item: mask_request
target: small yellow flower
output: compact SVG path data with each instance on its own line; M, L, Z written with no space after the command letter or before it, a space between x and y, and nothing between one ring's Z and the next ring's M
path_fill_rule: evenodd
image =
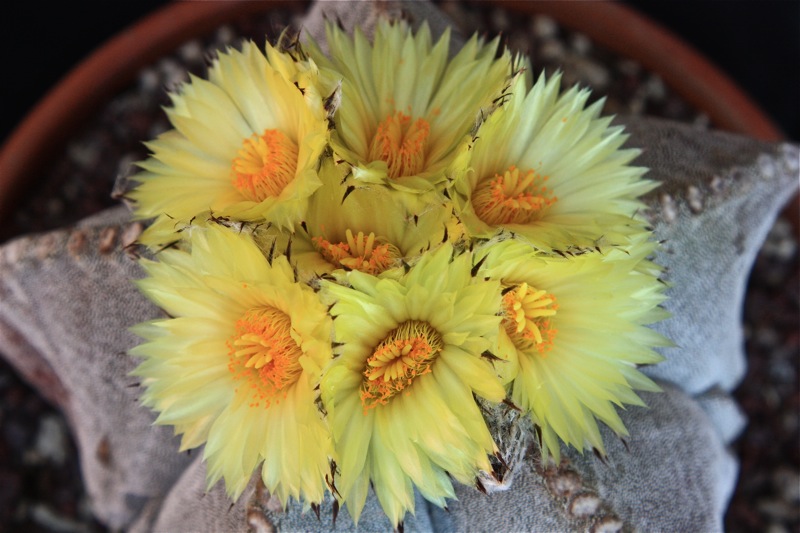
M298 60L267 45L266 57L253 42L246 42L240 52L232 49L220 54L210 71L209 80L194 78L182 87L180 94L171 95L173 106L166 111L174 128L146 145L152 152L151 158L139 164L143 171L133 178L140 184L129 194L136 203L135 216L142 219L157 218L139 240L151 246L175 241L177 230L192 222L203 222L209 215L246 221L266 221L291 230L303 218L309 197L320 185L316 167L328 140L328 125L321 92L325 90L316 66L311 62Z
M496 339L499 321L499 284L476 279L471 276L471 253L453 257L454 249L446 244L427 254L401 279L379 278L356 271L347 274L350 287L323 281L323 292L336 302L332 309L336 342L340 344L340 352L322 379L322 397L327 410L341 474L337 486L354 519L358 520L371 484L391 523L398 524L407 511L414 511L414 486L430 501L443 507L447 497L454 497L451 478L472 485L479 471L491 471L488 456L497 450L473 395L499 402L506 394L490 363L480 356Z
M147 340L130 352L145 359L135 371L146 388L142 402L160 413L156 423L175 426L176 432L183 434L181 450L205 445L204 458L208 463L209 487L223 477L229 494L235 499L242 493L257 465L263 461L262 477L266 487L286 505L290 498L302 499L307 504L322 501L332 448L329 433L315 403L322 370L331 358L331 319L311 288L295 282L293 272L285 257L275 258L270 265L249 237L217 226L191 230L191 253L169 249L159 254L160 262L141 261L149 277L138 282L142 292L174 318L156 320L136 326L133 331Z
M420 200L421 196L407 194L368 184L355 186L342 181L342 170L346 166L325 161L319 174L323 184L311 198L307 215L299 231L294 234L291 246L291 259L298 269L301 280L337 271L356 270L375 275L402 275L404 264L413 263L418 256L449 238L448 224L454 220L451 204L434 195L427 196L427 203ZM287 235L278 235L277 251L288 246ZM259 238L264 248L271 248L268 239ZM275 230L266 230L260 233L276 235Z
M639 154L638 150L620 148L627 138L620 126L609 126L611 118L599 118L602 100L584 109L590 92L573 88L559 96L560 74L548 80L543 74L528 93L526 76L521 72L514 81L509 95L480 128L471 150L461 154L460 161L466 170L459 175L452 186L457 212L469 235L488 239L505 228L537 247L549 250L626 244L632 236L642 231L644 224L635 214L644 206L636 198L655 187L654 182L641 178L646 169L628 165Z
M665 338L645 326L666 317L666 313L658 306L664 299L663 286L652 273L652 264L643 258L654 249L643 235L629 251L612 250L605 255L591 253L569 258L547 256L516 240L496 241L475 253L487 255L479 274L501 282L503 295L498 356L508 361L498 365L505 382L511 382L511 401L530 413L534 422L541 430L542 453L558 460L560 452L559 439L581 451L589 447L605 453L596 418L620 435L628 435L615 409L625 404L644 405L633 390L660 390L653 382L637 370L638 365L654 364L662 359L652 347L669 345Z
M327 38L332 57L328 60L316 47L311 47L310 54L318 63L342 74L342 104L336 118L336 131L332 138L332 145L337 155L353 165L353 177L363 183L385 184L395 189L416 192L432 190L445 179L445 173L459 146L468 136L482 110L491 106L492 100L500 94L510 74L510 55L506 51L496 60L497 39L487 45L475 35L452 59L448 61L449 28L434 45L426 22L414 36L406 23L381 20L377 25L372 45L357 27L352 38L332 23L327 26Z

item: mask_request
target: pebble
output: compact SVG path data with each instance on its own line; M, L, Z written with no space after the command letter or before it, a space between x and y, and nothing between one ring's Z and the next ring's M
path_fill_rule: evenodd
M580 55L587 55L592 48L592 43L590 39L585 35L581 33L574 33L570 39L570 43L571 49Z
M493 9L490 15L490 23L494 29L499 32L506 32L510 25L509 14L506 10L502 9Z
M545 15L538 15L532 18L531 31L534 36L542 39L549 38L553 38L557 36L559 29L558 25L554 19Z
M662 79L658 75L652 74L647 77L645 84L644 84L648 98L654 101L659 102L665 99L667 94L667 90Z
M703 130L708 130L711 126L711 120L709 116L704 113L698 113L692 122L692 124L695 128Z
M641 64L634 60L625 58L627 59L620 59L617 63L617 68L620 73L626 76L633 77L638 77L642 70Z
M774 498L768 499L760 499L757 503L758 510L774 520L778 520L782 521L786 520L790 520L795 517L797 512L796 507L785 501Z
M539 46L538 51L540 57L544 60L552 62L559 62L564 58L566 54L564 46L561 41L551 39L547 39Z
M784 500L791 503L800 504L800 470L789 468L791 467L780 467L773 475L772 481L773 485L781 495Z
M780 260L787 260L793 256L797 250L797 243L793 235L793 229L788 220L782 219L778 219L769 232L762 249L765 256L769 257L773 257Z
M521 34L518 32L513 32L508 36L507 45L512 52L513 53L518 54L522 54L526 56L530 56L530 41L526 35Z
M775 380L776 383L791 384L795 383L797 378L797 374L792 363L784 358L771 358L768 371L771 378Z
M646 96L640 88L633 96L627 105L627 113L635 115L642 115L646 107Z
M789 533L789 531L783 524L772 522L774 523L770 523L765 532L766 533Z
M800 418L796 412L784 412L782 419L782 426L785 432L790 435L794 435L798 434L800 427ZM793 383L793 385L797 383L796 379Z
M164 86L168 92L176 92L183 83L188 80L188 74L185 68L172 58L164 58L157 64L161 75L163 87Z
M204 63L205 57L205 51L202 44L199 40L195 39L186 43L180 47L178 53L183 60L194 66L201 65Z
M35 504L30 508L29 513L32 520L36 523L46 528L50 531L60 533L86 533L90 530L86 525L59 515L46 505L40 504Z
M66 428L63 419L60 415L53 415L44 416L40 422L39 431L34 445L34 449L41 458L50 461L57 465L63 464L66 458L67 450L67 441Z
M74 164L81 167L90 167L94 166L98 158L98 149L93 143L87 143L71 142L67 148L67 155Z
M603 91L610 85L610 73L606 67L596 61L586 58L577 58L574 63L574 67L582 84L591 86L594 90Z
M154 93L161 88L160 78L157 72L151 68L145 68L140 73L138 79L139 88L144 92L149 94Z
M65 206L64 201L59 198L52 198L47 200L47 205L46 209L49 216L56 217L60 216L64 212Z
M215 38L218 44L223 45L230 45L234 43L238 36L234 29L228 25L222 25L216 32Z

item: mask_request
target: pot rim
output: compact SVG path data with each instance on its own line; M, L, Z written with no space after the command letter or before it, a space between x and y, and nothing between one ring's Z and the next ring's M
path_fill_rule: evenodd
M15 205L25 192L30 180L63 146L74 128L88 118L99 102L104 102L135 79L141 69L190 39L208 33L216 27L239 17L288 5L291 0L269 0L258 2L181 2L170 4L145 17L104 44L65 76L33 109L15 129L0 150L0 222L11 214ZM596 43L639 62L647 69L659 75L671 89L708 115L716 128L775 142L784 138L779 129L735 83L698 52L670 32L634 10L614 2L568 2L496 0L496 4L512 11L550 16L566 27L585 34Z

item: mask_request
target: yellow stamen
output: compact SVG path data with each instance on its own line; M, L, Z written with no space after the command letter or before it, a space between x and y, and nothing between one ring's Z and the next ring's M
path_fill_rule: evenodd
M412 176L421 172L425 164L425 153L430 132L430 124L421 117L412 122L411 117L399 111L387 116L385 120L378 125L377 131L372 141L369 154L371 160L382 160L388 164L388 177L394 179L406 176Z
M552 195L552 191L545 187L544 183L549 178L540 176L533 169L521 174L519 169L512 165L503 175L496 174L492 180L484 180L479 183L472 197L472 201L475 212L479 218L489 225L518 224L526 224L539 219L541 214L542 210L556 202L557 198Z
M531 287L525 282L514 288L510 288L503 297L503 304L504 314L503 325L507 333L517 347L524 350L532 348L543 355L552 348L557 331L552 326L550 318L556 315L558 307L554 296L544 291Z
M284 189L294 178L297 170L298 152L298 146L280 131L273 129L268 129L260 136L256 135L244 140L243 144L232 164L232 181L235 188L251 201L260 202L268 198L279 196Z
M410 320L401 324L393 330L381 341L367 360L364 371L360 397L365 411L378 405L384 405L394 396L412 384L415 378L431 372L431 366L444 346L441 336L428 322Z
M374 233L367 235L361 232L354 236L351 230L346 229L346 241L333 244L321 237L316 237L312 239L317 248L326 260L338 268L343 268L351 270L358 270L369 274L376 275L390 268L401 256L399 249L382 237L376 237Z
M279 402L287 393L286 389L298 380L302 372L299 360L303 352L291 335L291 318L285 313L272 307L265 307L247 311L236 323L235 328L236 333L228 340L229 356L229 369L234 375L234 380L244 380L247 386L251 389L252 397L251 407L259 407L262 400L268 408L272 401Z

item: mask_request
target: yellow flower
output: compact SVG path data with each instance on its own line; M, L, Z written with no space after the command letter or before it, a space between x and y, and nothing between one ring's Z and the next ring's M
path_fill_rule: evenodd
M352 38L334 24L327 25L327 39L331 54L330 61L313 45L309 53L318 63L342 74L342 104L336 117L336 130L332 138L332 145L337 155L353 165L353 177L362 182L388 185L395 189L416 192L432 190L445 179L445 173L459 146L470 133L483 108L488 108L500 93L510 74L510 55L506 51L496 60L498 39L487 45L474 35L452 59L448 61L449 28L435 45L426 22L414 36L406 23L382 20L377 23L373 45L357 27Z
M581 451L590 446L605 454L596 419L602 421L619 435L628 435L615 409L625 404L644 405L633 390L659 391L653 382L637 370L638 365L654 364L662 359L652 348L669 345L664 337L644 326L664 318L667 313L657 306L664 300L663 286L653 274L653 264L643 258L655 248L643 234L629 252L613 250L604 255L591 253L569 258L547 256L516 240L496 242L475 253L487 255L479 275L500 281L503 288L503 320L500 332L498 356L506 360L508 364L497 364L506 382L511 382L511 401L530 413L534 422L541 430L542 454L559 459L559 439Z
M337 276L347 270L357 270L375 275L403 275L403 264L413 263L417 256L449 239L448 224L454 220L451 204L434 195L427 196L429 202L411 201L408 194L372 185L347 185L342 179L343 164L337 166L331 161L325 161L319 171L323 184L311 198L307 215L301 227L292 237L291 256L302 280L338 271ZM270 229L258 232L262 248L269 249L272 245L262 234L276 236L276 232ZM277 235L276 250L284 250L288 245L288 235Z
M328 139L328 125L321 92L323 88L314 63L298 60L267 45L266 57L253 42L246 42L240 52L232 49L221 54L210 70L209 81L194 78L182 87L180 94L171 95L173 107L165 110L174 128L146 145L152 152L151 158L139 164L143 171L133 178L140 183L129 195L136 202L135 217L143 219L157 217L139 240L151 246L176 241L176 231L191 222L203 222L209 212L215 216L247 221L265 221L291 229L303 218L309 197L320 185L316 169Z
M506 394L490 363L481 357L496 339L499 321L499 284L472 278L470 253L455 256L449 243L426 255L400 280L376 277L356 271L347 274L351 288L323 281L323 291L336 302L332 310L338 354L322 379L322 397L327 410L341 474L337 487L355 520L359 518L370 483L391 522L398 525L407 510L414 511L414 486L430 501L444 507L446 498L454 496L450 476L463 483L473 483L479 471L492 472L487 455L497 450L473 395L499 402Z
M204 458L208 463L209 487L223 477L229 494L235 499L241 494L257 465L263 461L262 477L267 488L285 504L291 496L308 504L321 501L325 491L324 478L332 451L329 433L315 403L321 372L331 357L331 319L311 288L294 281L294 274L284 256L268 262L249 237L217 226L191 230L191 253L169 249L159 254L160 262L141 261L149 277L137 282L143 293L174 318L156 320L135 326L134 332L147 340L130 352L145 359L135 371L146 388L143 403L159 412L157 424L174 425L177 433L183 434L181 450L205 445Z
M469 169L456 178L452 192L458 213L470 236L489 238L505 228L537 247L549 250L626 244L632 235L642 231L645 222L635 216L643 206L636 198L655 187L654 182L642 179L645 169L628 165L640 152L634 149L620 149L627 138L621 126L608 126L612 118L599 118L602 100L584 109L589 92L574 87L559 97L560 74L547 81L543 74L530 91L524 74L518 74L508 98L481 126L473 146L462 166Z

